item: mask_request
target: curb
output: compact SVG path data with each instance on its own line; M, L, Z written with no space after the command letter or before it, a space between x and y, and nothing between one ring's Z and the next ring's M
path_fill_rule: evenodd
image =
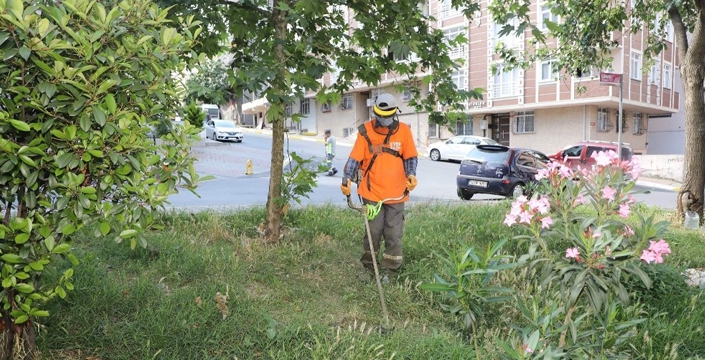
M674 191L679 191L680 189L680 185L675 186L671 184L665 184L653 182L643 181L637 180L636 184L640 186L646 187L650 187L660 189Z

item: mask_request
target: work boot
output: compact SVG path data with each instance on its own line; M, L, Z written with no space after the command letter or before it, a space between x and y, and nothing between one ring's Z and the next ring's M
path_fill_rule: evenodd
M334 175L333 171L328 171L326 174L326 176L332 176Z
M333 173L332 175L334 175L338 173L338 170L334 168L332 169Z
M395 280L396 279L398 275L397 271L389 269L383 269L381 270L380 279L383 285L384 284L389 284L391 280Z

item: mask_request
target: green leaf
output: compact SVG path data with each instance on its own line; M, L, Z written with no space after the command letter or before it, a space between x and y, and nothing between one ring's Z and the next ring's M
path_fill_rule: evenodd
M100 231L103 236L107 235L110 231L110 226L108 222L102 222L100 225Z
M52 251L55 245L55 240L53 236L49 236L44 240L44 244L48 251Z
M28 48L24 46L23 46L19 49L19 53L21 57L25 60L27 60L31 54L31 50Z
M106 116L103 110L98 107L93 107L92 111L95 121L101 126L105 125L106 121Z
M45 310L37 310L33 309L33 310L31 313L32 316L39 317L45 317L49 316L49 312Z
M112 114L115 114L117 107L115 99L113 95L111 94L107 94L105 97L105 102L109 112Z
M10 119L9 121L12 126L21 131L30 131L30 126L26 123L22 121L13 119Z
M8 10L13 16L19 20L23 19L23 14L24 10L23 1L21 0L8 0L6 4L6 10Z
M74 233L77 229L75 225L73 224L67 224L69 225L65 225L61 230L61 233L65 235L70 235Z
M18 325L27 322L29 319L30 318L26 315L21 315L16 318L15 317L14 323Z
M15 254L5 254L1 256L0 257L3 261L4 261L8 263L15 264L17 264L25 262L24 259L19 256Z
M64 253L68 252L71 248L71 245L67 243L63 243L58 245L51 251L51 253L56 254Z
M82 113L79 119L79 124L82 130L86 132L88 132L91 128L91 120L89 115L85 113Z
M26 233L22 233L15 236L15 243L18 244L22 244L28 241L30 234Z
M13 285L12 277L7 277L2 280L2 284L3 288L11 288Z
M124 239L128 239L136 235L137 231L133 229L126 229L121 232L119 236Z

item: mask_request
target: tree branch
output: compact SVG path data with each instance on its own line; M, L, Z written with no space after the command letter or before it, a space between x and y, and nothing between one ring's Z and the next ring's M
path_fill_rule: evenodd
M676 6L671 6L668 10L669 17L671 21L674 28L675 41L678 49L678 54L680 59L685 59L685 54L686 56L688 50L689 44L687 32L688 31L683 21L681 14Z
M217 0L216 4L227 6L235 7L236 8L258 12L266 18L271 20L272 15L272 11L267 10L259 7L253 3L249 1L237 0Z

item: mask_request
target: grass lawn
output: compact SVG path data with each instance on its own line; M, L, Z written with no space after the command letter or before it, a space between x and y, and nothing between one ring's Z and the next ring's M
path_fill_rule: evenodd
M170 213L163 216L164 231L150 233L148 249L129 250L129 246L93 236L94 229L84 229L73 245L81 264L75 267L74 290L64 299L50 303L51 316L43 320L37 342L45 359L476 359L473 339L461 326L461 320L441 308L445 300L439 295L421 290L418 285L433 281L434 274L441 272L444 249L456 249L461 240L481 250L489 243L512 238L512 229L502 223L510 202L503 201L486 205L445 203L408 206L404 239L404 266L400 277L383 288L394 329L383 335L376 330L383 320L375 282L361 282L358 275L364 224L360 213L335 206L313 207L291 210L286 220L285 238L277 245L264 245L256 229L265 217L263 208L226 213ZM705 302L700 292L686 286L680 273L686 268L705 267L704 235L699 232L687 231L673 224L667 237L673 251L664 264L648 268L655 285L649 290L635 282L629 288L636 315L647 319L635 328L637 334L619 348L632 359L697 359L705 355ZM523 320L513 301L488 305L482 321L478 325L478 343L482 359L506 359L496 341L520 339L511 326L522 325ZM542 297L534 274L519 267L498 275L497 281L521 295L550 303L551 299ZM660 219L670 220L671 213L639 206L640 212L653 213ZM524 251L512 239L503 250L518 257ZM56 277L67 264L60 264L58 269L44 273L48 277Z

